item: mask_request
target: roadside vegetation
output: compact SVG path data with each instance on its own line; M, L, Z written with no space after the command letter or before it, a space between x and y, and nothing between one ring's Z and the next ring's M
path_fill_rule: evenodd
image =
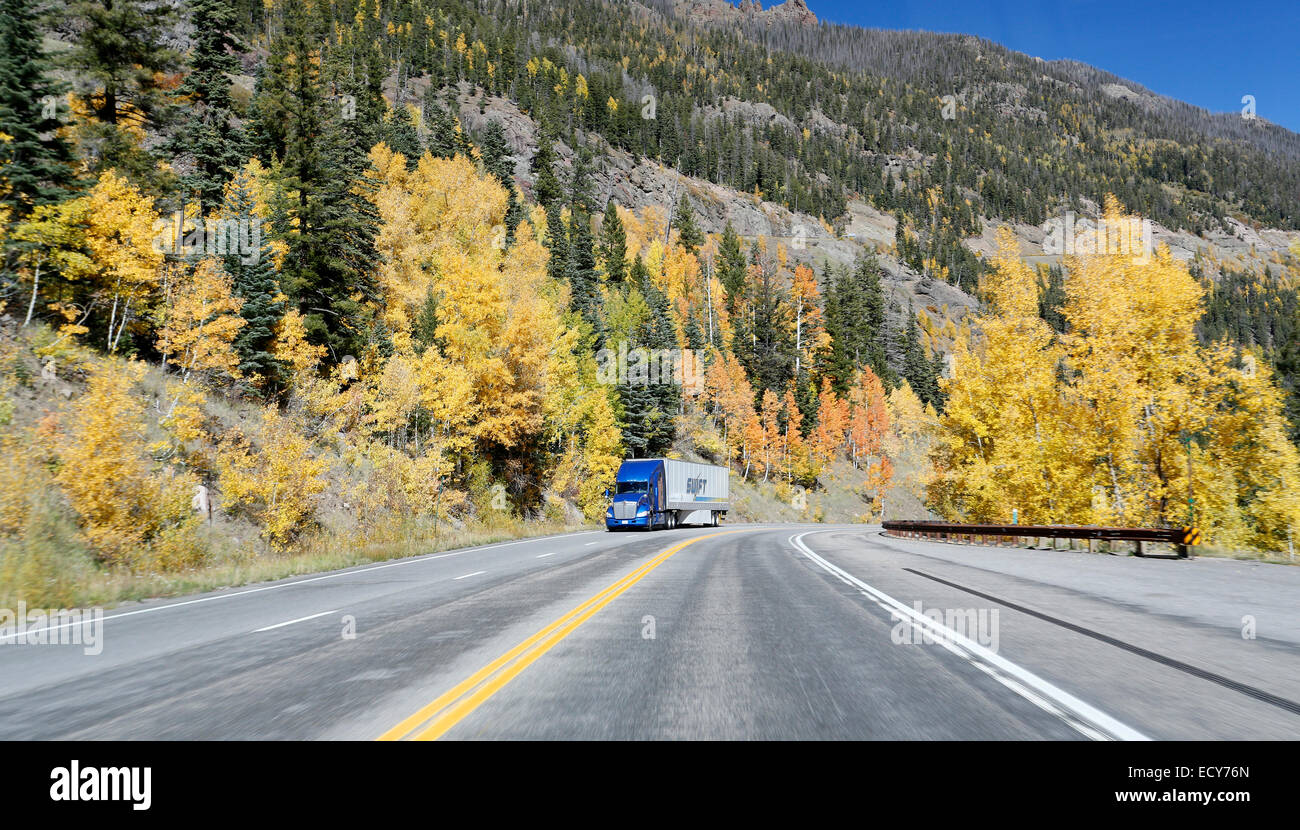
M1102 100L1065 119L1105 147L1057 170L997 144L1006 132L964 133L959 146L934 144L941 121L909 82L899 89L856 70L855 82L792 52L780 52L781 81L763 94L785 110L815 82L872 116L848 130L755 129L734 119L688 142L700 89L721 100L758 66L753 49L709 33L701 40L738 61L710 74L684 56L680 27L668 26L665 54L579 64L462 3L253 3L195 0L182 10L196 30L176 52L177 14L137 0L119 0L108 16L93 2L74 3L41 26L32 0L0 0L0 603L87 604L194 590L599 523L620 460L673 453L731 467L739 519L877 522L883 516L1083 523L1198 524L1226 551L1287 551L1300 518L1300 466L1290 421L1297 331L1282 314L1300 271L1300 246L1261 275L1237 275L1217 292L1202 269L1158 252L1140 265L1117 253L1079 254L1056 271L1029 268L1008 240L989 262L961 245L987 221L1039 219L1067 180L1104 200L1103 182L1178 227L1218 228L1232 209L1294 227L1294 168L1243 145L1148 158L1097 133ZM850 193L899 215L894 244L859 245L852 265L797 261L793 242L701 229L690 183L713 176L758 207L765 199L819 214L818 230L833 235ZM630 208L594 185L609 148L625 147L675 166L684 187L667 204ZM882 285L886 258L980 296L982 314L955 322L938 308L892 308ZM462 89L519 106L532 132L513 137L495 120L469 130L457 102ZM1175 203L1153 197L1174 161L1222 171L1206 190ZM649 119L620 79L630 70L657 89L695 89ZM608 16L580 37L629 44L632 24ZM914 132L931 152L897 174L888 158ZM1233 205L1231 182L1260 179L1270 187ZM997 155L1016 180L968 166ZM544 5L534 23L562 33L556 10ZM1106 216L1120 222L1129 208L1109 198ZM1058 100L1036 85L1026 103Z

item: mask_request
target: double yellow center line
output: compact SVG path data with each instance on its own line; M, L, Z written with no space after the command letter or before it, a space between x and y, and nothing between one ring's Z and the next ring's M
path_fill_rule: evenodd
M693 543L716 537L747 531L734 530L693 538L673 546L622 578L496 659L380 736L378 740L436 740L453 727L584 622L668 559Z

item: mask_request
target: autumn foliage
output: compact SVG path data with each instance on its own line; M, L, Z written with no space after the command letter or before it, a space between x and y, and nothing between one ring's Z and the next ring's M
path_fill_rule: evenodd
M373 222L368 282L323 306L284 294L305 209L294 178L250 160L228 184L224 219L281 223L250 263L210 250L179 256L157 242L200 232L206 219L193 206L165 219L141 189L110 169L80 196L36 208L6 229L23 304L6 341L6 362L45 361L51 407L20 425L12 423L17 375L0 377L0 448L12 462L0 482L0 536L11 551L33 550L26 540L69 532L101 568L171 572L203 564L230 527L254 527L241 552L291 552L309 537L341 528L369 540L475 522L488 527L575 510L587 521L600 520L618 464L638 447L676 453L696 451L773 492L822 488L846 471L866 518L885 516L892 493L903 492L951 519L1037 522L1167 524L1194 520L1231 545L1276 548L1300 519L1300 455L1287 439L1280 395L1267 367L1222 344L1201 345L1193 329L1202 312L1201 287L1165 249L1144 261L1108 253L1067 259L1063 335L1040 316L1040 278L1019 257L1008 234L982 288L986 311L956 338L941 395L934 382L938 329L925 313L904 320L901 377L886 358L884 299L874 259L827 279L760 237L745 257L734 234L700 234L683 199L672 226L660 210L606 209L599 228L579 203L530 207L457 126L458 150L409 158L383 141L373 146L347 194ZM703 383L652 394L599 377L596 349L631 344L698 356ZM43 580L61 567L35 554L8 554L0 578ZM69 517L70 528L46 527L50 515ZM348 308L347 320L321 319Z
M1279 393L1266 367L1226 344L1200 345L1193 328L1203 311L1202 291L1185 266L1162 247L1147 258L1111 252L1066 258L1066 334L1057 336L1038 316L1035 276L1018 256L1007 233L986 286L991 308L980 320L981 338L957 345L954 378L945 382L949 403L939 423L930 498L944 516L973 521L1009 522L1014 508L1023 522L1138 525L1199 524L1219 545L1270 548L1282 547L1300 517L1300 456L1286 437ZM1107 219L1120 220L1119 206L1112 200Z

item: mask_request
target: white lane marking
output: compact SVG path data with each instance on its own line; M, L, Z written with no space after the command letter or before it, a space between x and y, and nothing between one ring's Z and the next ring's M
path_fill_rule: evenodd
M549 552L537 556L536 558L546 558L557 554L559 552Z
M258 633L271 630L314 619L330 614L337 613L340 609L335 609L272 625L257 629L252 633Z
M871 586L816 554L803 542L803 538L811 533L828 531L811 531L791 537L789 541L814 563L847 584L857 588L896 618L908 621L921 633L930 635L934 640L986 672L1007 687L1044 709L1062 718L1075 729L1091 739L1150 740L1147 736L1018 665Z
M481 570L471 573L467 574L457 577L455 577L453 581L467 578L479 575L486 573L486 571Z
M428 561L509 546L569 536L586 535L604 531L584 531L558 536L538 537L436 554L432 554L373 566L337 572L295 581L259 587L231 593L225 593L164 605L124 612L103 617L103 622L120 618L159 611L217 600L234 598L250 594L290 587L313 582ZM34 631L54 631L83 624L73 622Z
M585 543L584 546L591 546L597 544L597 542L588 542L590 543Z

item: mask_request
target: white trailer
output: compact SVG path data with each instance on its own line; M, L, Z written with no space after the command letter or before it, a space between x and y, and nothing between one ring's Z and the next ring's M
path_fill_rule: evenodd
M668 459L664 459L666 478L666 507L671 514L670 525L716 525L719 519L730 509L729 498L729 469L725 467Z

